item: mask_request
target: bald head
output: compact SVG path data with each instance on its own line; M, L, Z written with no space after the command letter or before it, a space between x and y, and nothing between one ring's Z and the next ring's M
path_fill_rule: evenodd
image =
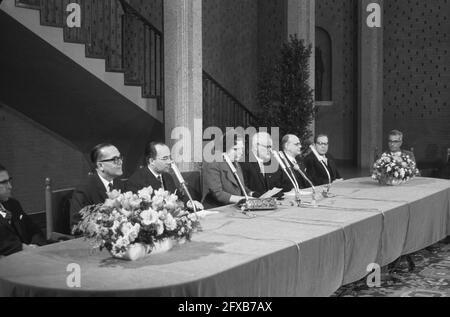
M272 139L270 135L266 132L260 132L256 134L255 134L252 139L252 149L256 156L257 156L264 161L269 161L271 157L271 153L270 152L272 148Z
M282 140L282 148L286 153L295 158L297 156L301 154L301 144L300 140L297 136L291 134L285 135Z

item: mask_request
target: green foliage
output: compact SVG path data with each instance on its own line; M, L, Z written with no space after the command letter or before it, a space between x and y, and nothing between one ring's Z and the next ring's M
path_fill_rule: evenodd
M289 133L297 135L303 143L311 137L311 133L307 128L312 122L316 111L314 105L313 90L309 87L308 82L310 76L309 69L309 60L312 51L311 46L305 47L303 40L299 40L296 36L291 36L289 41L283 45L275 63L265 68L258 86L258 101L260 110L257 114L259 126L272 127L280 127L280 137Z

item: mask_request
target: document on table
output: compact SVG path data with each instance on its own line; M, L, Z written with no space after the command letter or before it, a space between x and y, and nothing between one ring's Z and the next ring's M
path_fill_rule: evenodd
M282 191L282 189L280 188L276 188L276 187L268 191L259 198L262 199L263 199L272 197Z

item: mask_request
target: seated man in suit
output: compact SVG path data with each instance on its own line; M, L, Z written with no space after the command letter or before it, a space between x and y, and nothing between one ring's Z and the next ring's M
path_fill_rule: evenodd
M255 197L259 197L268 191L274 188L279 188L283 189L283 192L289 192L292 188L292 184L279 166L277 162L272 162L271 158L272 140L271 135L265 132L261 132L254 135L252 139L252 152L251 150L249 161L241 164L244 176L244 182L252 192L255 192ZM280 197L284 194L280 192L276 197Z
M300 174L299 170L303 171L304 174L306 174L304 164L300 157L302 146L300 141L298 137L292 134L288 134L282 138L281 145L281 149L282 147L284 153L288 160L291 168L294 173L295 178L300 188L309 188L310 185L304 177Z
M151 142L146 146L145 155L146 166L139 169L128 179L127 186L127 190L136 193L142 189L151 186L155 191L161 188L171 193L176 193L180 200L184 202L188 208L192 209L192 205L187 195L183 195L183 191L176 186L174 180L169 172L171 168L172 161L170 148L166 144L159 142ZM197 201L193 201L198 211L199 210L203 209L203 205Z
M85 182L77 187L74 192L70 204L70 228L78 224L81 219L80 210L87 206L104 203L107 198L107 193L115 190L119 190L123 192L125 188L119 177L123 175L122 167L123 159L118 149L113 144L104 143L94 147L90 154L91 161L95 168L95 172L86 179Z
M333 182L337 180L341 180L341 177L336 165L335 161L332 155L328 153L329 146L329 142L328 135L320 134L316 137L314 146L319 156L318 157L312 152L305 157L305 162L306 171L308 176L315 186L319 186Z
M19 202L11 197L12 193L12 178L10 177L6 168L0 165L0 257L9 255L24 250L32 249L38 246L47 244L46 243L45 237L40 229L23 210Z
M238 181L227 163L224 161L205 162L203 165L203 197L202 202L206 208L212 208L237 203L246 198L244 193L241 188ZM233 134L225 134L223 138L223 147L227 155L234 166L237 174L247 195L251 197L253 193L245 186L244 179L241 167L238 161L243 157L244 141L243 137ZM216 151L222 153L222 149L215 148ZM230 142L231 137L233 142Z
M403 144L403 133L397 130L393 130L389 133L388 138L388 144L389 150L384 153L389 153L393 155L397 155L399 156L403 154L407 155L412 161L416 162L413 152L401 149L401 147Z

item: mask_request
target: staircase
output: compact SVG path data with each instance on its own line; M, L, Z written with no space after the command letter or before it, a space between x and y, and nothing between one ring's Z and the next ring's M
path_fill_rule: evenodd
M127 0L47 0L43 1L35 0L15 0L15 6L26 9L39 10L39 22L41 26L59 28L63 30L63 43L84 44L85 58L90 59L102 59L105 63L104 71L122 73L123 77L122 85L142 88L140 94L143 99L155 99L157 111L163 111L163 37L162 32L137 11ZM68 3L78 3L81 8L81 27L68 27L66 21L69 14L66 10ZM136 101L136 97L128 98L145 110L149 110L143 105L150 101ZM99 76L102 80L112 76L107 74ZM158 117L162 118L162 113L150 112ZM31 21L19 21L25 25ZM127 88L115 89L121 92ZM13 0L5 0L5 2L13 2Z
M147 141L164 139L163 116L163 40L161 32L142 16L126 1L104 0L47 0L43 1L29 0L3 0L0 4L0 37L3 41L0 50L0 106L7 106L20 112L30 119L63 138L86 155L94 144L107 141L116 144L127 158L124 171L129 175L141 162L142 151ZM65 23L68 14L65 10L67 3L79 3L82 9L81 28L68 28Z

